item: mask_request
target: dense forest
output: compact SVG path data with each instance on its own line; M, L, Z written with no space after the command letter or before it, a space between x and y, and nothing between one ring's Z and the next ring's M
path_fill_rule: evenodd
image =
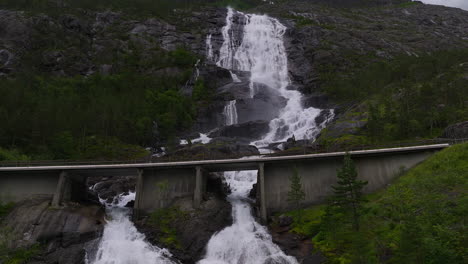
M0 81L0 90L2 94L0 101L0 121L3 125L0 135L0 146L4 146L11 151L2 150L3 154L2 159L32 158L37 159L81 159L102 158L113 159L137 157L145 154L144 150L135 145L149 145L155 133L161 133L161 138L168 138L176 132L188 128L195 114L195 104L192 98L183 96L177 91L192 76L192 69L197 57L180 48L174 52L156 51L157 59L140 57L134 54L130 57L126 57L128 68L120 70L118 74L104 76L97 74L87 77L82 76L68 77L54 77L25 72L13 79L4 79ZM184 69L174 76L154 76L143 74L132 68L133 64L151 63L155 67L175 66ZM10 149L19 149L33 157L19 156ZM155 124L153 120L157 120L157 128Z

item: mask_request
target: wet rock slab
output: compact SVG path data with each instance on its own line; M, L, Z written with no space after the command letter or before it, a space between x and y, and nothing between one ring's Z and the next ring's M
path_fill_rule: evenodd
M10 238L8 245L11 248L18 248L29 247L39 242L43 249L38 256L34 257L34 263L75 264L80 264L84 263L85 255L85 247L96 242L102 233L104 225L104 219L105 213L103 208L98 205L87 205L71 203L59 208L50 208L51 196L45 195L39 195L17 203L12 211L6 218L3 224L7 227Z

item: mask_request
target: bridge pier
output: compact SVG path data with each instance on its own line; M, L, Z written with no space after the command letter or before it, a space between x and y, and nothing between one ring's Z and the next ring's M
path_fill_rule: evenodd
M181 168L148 168L142 169L138 176L136 192L136 199L134 209L138 218L143 214L149 214L154 211L162 208L166 208L173 205L174 201L180 198L189 198L193 202L192 206L196 208L200 206L205 188L206 177L203 174L203 170L200 165L195 167Z
M203 199L203 195L206 191L206 182L207 178L206 173L202 167L198 166L194 169L196 169L196 174L195 185L193 202L193 206L196 210L197 209L199 208L201 204Z
M266 205L265 181L264 164L265 163L259 163L258 165L258 169L257 184L259 185L258 192L259 190L260 208L260 216L261 220L263 223L267 223L267 217L268 217Z
M133 217L134 219L138 219L140 215L141 201L143 194L143 170L141 169L137 169L137 177L135 191L135 201L133 211Z
M59 207L62 202L65 195L67 191L70 192L69 184L67 184L67 172L65 171L61 171L63 172L60 172L59 178L56 189L51 204L52 207Z

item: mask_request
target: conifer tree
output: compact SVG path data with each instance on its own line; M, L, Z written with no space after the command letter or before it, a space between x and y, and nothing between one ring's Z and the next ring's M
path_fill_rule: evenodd
M301 179L301 178L298 172L297 167L294 167L292 176L289 177L290 185L290 189L288 193L288 201L295 209L299 208L300 204L305 198L305 193L302 186Z
M357 179L358 174L354 163L351 158L349 154L347 154L344 159L344 163L342 167L337 172L338 181L336 186L332 186L334 193L331 199L331 205L346 214L351 212L352 218L352 223L355 230L358 231L360 228L359 223L359 219L362 207L361 204L364 200L362 196L362 189L367 183L367 181L362 181Z

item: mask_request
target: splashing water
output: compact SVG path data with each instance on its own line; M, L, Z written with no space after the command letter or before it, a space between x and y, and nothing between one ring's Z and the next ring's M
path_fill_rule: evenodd
M240 172L225 172L225 178L230 187L232 192L228 198L232 205L232 209L233 225L229 226L213 236L210 240L207 246L207 253L204 259L199 262L199 264L260 264L264 263L279 264L294 264L298 262L293 257L285 255L278 246L273 243L270 235L265 227L256 222L251 212L252 209L248 201L248 195L253 186L256 182L257 176L257 171L242 171Z
M124 207L127 203L135 199L135 193L131 192L128 194L121 194L114 198L112 203L105 203L110 220L107 221L104 232L95 255L86 261L86 263L95 264L137 264L141 263L162 264L174 264L170 259L171 255L168 250L156 247L147 242L144 235L138 231L130 219L130 209Z

